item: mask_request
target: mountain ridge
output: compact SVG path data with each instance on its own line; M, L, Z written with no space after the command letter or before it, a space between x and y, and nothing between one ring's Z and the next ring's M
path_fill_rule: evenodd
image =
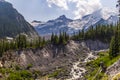
M104 17L102 10L101 9L97 11L96 11L91 14L89 14L85 16L82 17L82 19L73 20L68 18L64 15L62 15L59 17L53 20L50 20L46 22L41 25L41 24L36 25L35 27L36 31L40 34L39 35L45 36L43 35L50 35L53 33L51 32L58 34L59 34L59 31L64 31L68 33L69 34L73 34L73 33L83 29L85 30L89 29L90 26L95 26L100 24L103 25L112 24L116 24L118 20L118 18L115 13L114 15L112 12L107 14L109 15L107 17L109 18Z

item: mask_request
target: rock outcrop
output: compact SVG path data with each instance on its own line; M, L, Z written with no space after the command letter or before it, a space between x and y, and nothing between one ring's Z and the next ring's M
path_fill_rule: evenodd
M89 40L85 41L87 47L91 50L97 51L102 50L108 49L109 48L109 44L107 43L102 42L98 40L92 41L94 40Z
M106 73L109 77L110 80L117 74L120 73L120 59L112 65L107 69Z

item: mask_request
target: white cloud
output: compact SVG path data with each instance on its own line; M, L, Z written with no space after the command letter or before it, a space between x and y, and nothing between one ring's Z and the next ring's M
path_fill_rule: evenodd
M52 5L55 5L65 10L68 10L67 0L47 0L49 8L50 7L52 7Z
M111 15L117 15L117 10L112 8L103 8L101 12L102 16L104 19L108 19Z
M49 7L52 7L52 5L56 5L56 6L65 10L69 10L67 9L71 10L69 6L71 3L75 3L75 7L74 5L75 9L73 10L72 8L73 15L74 13L74 18L77 19L81 18L86 15L89 14L93 13L93 12L102 8L102 5L101 0L47 0Z
M77 4L76 5L77 10L74 11L75 16L75 20L76 19L80 18L88 14L90 14L99 9L102 8L102 4L101 4L100 0L68 0Z

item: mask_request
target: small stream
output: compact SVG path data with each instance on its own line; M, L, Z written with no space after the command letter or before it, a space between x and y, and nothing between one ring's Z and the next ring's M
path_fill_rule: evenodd
M83 75L87 70L83 67L85 66L81 67L78 65L82 64L86 64L84 63L89 62L92 60L97 59L97 56L94 56L91 51L89 54L88 52L88 55L84 60L83 62L78 61L74 63L73 62L73 67L71 69L71 73L70 71L71 78L69 79L65 79L68 80L76 80L83 77Z
M77 66L81 63L80 62L79 60L78 62L74 63L72 68L70 74L72 77L72 78L66 80L75 80L79 78L80 78L84 77L81 75L86 72L85 68L84 68Z

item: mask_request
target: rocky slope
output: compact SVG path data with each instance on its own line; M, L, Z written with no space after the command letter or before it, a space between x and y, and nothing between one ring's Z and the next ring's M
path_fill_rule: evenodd
M109 67L108 68L106 72L106 73L109 77L110 80L112 80L112 79L115 75L119 73L120 75L120 60L118 60L118 61L114 63L114 64Z
M27 68L31 63L32 67L31 66L30 70L37 70L42 72L44 74L42 75L50 74L56 70L57 69L62 69L66 72L64 73L62 73L58 76L55 78L65 79L72 78L74 80L74 78L75 76L75 79L80 78L82 78L84 75L85 71L86 73L84 66L83 68L81 64L79 69L79 67L77 67L80 63L78 62L86 62L90 60L95 59L94 55L95 56L98 55L94 52L91 52L91 51L88 44L86 45L87 42L90 42L88 41L84 42L69 41L69 42L66 46L62 46L48 45L45 47L41 49L29 49L16 51L6 52L2 59L1 58L4 67L11 67L11 65L18 65L22 67L23 68ZM99 45L100 41L97 41L97 44L94 40L92 43L92 40L90 45L95 46L96 46L97 50L101 49L102 48L98 48L106 45ZM75 69L78 69L80 74L79 75L75 74L77 73L76 71L74 72ZM84 69L83 73L81 70L83 70ZM109 47L107 46L105 47L107 48ZM93 49L94 51L94 48L90 48ZM99 47L97 47L98 45ZM72 69L72 73L71 71ZM81 75L82 77L80 77Z
M0 38L7 37L14 37L19 34L22 33L26 34L31 37L32 35L32 37L37 36L37 34L33 27L29 24L19 12L14 8L13 8L12 4L9 3L3 0L1 0L0 3Z

